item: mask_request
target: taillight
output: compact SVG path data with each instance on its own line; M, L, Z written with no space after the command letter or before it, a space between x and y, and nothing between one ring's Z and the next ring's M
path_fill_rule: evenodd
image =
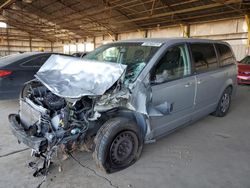
M5 70L0 70L0 77L4 77L10 75L12 72L13 71Z

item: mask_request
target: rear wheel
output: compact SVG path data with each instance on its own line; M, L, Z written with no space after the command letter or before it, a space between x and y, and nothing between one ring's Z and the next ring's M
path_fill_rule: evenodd
M95 159L97 166L108 173L110 173L121 170L133 164L139 157L141 153L143 142L142 135L138 127L135 122L126 118L121 117L117 117L112 119L108 121L101 127L96 136L95 141L96 147L95 145L95 150L93 154L93 158Z
M219 117L223 117L228 113L231 103L231 99L232 89L233 88L229 87L225 89L221 97L216 110L213 114L215 116Z

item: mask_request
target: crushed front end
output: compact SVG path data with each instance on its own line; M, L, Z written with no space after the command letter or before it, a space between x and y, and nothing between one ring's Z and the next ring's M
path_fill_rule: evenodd
M9 115L9 119L12 131L19 141L31 148L34 156L44 158L43 170L48 168L51 159L54 153L60 148L63 154L67 155L72 151L78 148L80 149L91 150L94 136L108 116L108 111L120 106L119 100L124 100L124 96L127 96L127 92L123 90L120 84L120 79L125 70L125 66L109 63L105 64L97 62L84 61L70 57L64 57L55 55L50 57L43 67L39 71L36 75L36 79L27 83L24 87L20 99L20 109L18 114L13 114ZM105 101L109 101L110 98L116 102L111 102L108 107ZM98 66L98 72L94 69Z
M26 85L24 93L20 100L20 109L18 114L13 114L9 115L9 120L11 124L11 129L14 135L17 137L18 141L23 143L33 149L33 153L35 156L44 157L45 160L51 160L51 157L58 147L63 148L63 152L67 153L82 146L83 147L89 137L91 137L99 126L102 120L101 116L98 112L94 111L94 104L96 100L96 97L84 97L73 103L67 101L63 98L59 97L51 92L37 81L33 81Z
M36 166L35 176L42 174L46 175L52 159L60 151L66 156L76 149L91 151L96 150L96 138L101 140L103 136L97 137L105 129L101 129L110 119L120 117L122 122L125 119L131 120L137 132L137 136L141 144L145 133L149 134L150 130L149 123L144 120L148 117L147 103L150 99L150 94L148 86L140 80L134 81L146 64L143 60L138 59L133 63L123 63L130 62L129 57L124 55L125 51L131 49L126 46L117 47L121 50L116 62L104 62L95 57L95 53L99 53L99 49L86 59L81 59L56 55L52 55L35 75L36 79L26 83L20 97L20 109L18 113L9 115L9 119L12 131L19 141L32 148L32 155L43 159L43 165L38 168ZM144 44L132 44L131 48L148 49L153 48L154 53L158 48L145 46ZM99 163L99 158L93 158ZM33 168L34 163L30 164ZM129 58L125 61L125 57Z

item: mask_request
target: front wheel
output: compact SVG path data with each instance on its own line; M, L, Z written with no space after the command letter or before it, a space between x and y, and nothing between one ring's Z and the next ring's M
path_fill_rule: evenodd
M109 120L101 127L96 136L95 141L96 147L95 145L95 150L93 154L93 157L96 162L97 166L102 169L108 173L110 173L124 169L133 164L137 160L139 159L141 152L143 144L143 138L139 128L134 121L122 117L118 117Z
M221 97L216 110L213 114L215 116L219 117L223 117L228 113L231 103L231 97L232 91L231 87L229 87L225 89Z

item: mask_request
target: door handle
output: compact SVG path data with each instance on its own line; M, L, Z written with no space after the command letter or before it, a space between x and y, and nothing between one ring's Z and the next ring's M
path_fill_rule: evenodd
M186 89L187 88L191 86L192 84L192 82L189 82L185 84Z

